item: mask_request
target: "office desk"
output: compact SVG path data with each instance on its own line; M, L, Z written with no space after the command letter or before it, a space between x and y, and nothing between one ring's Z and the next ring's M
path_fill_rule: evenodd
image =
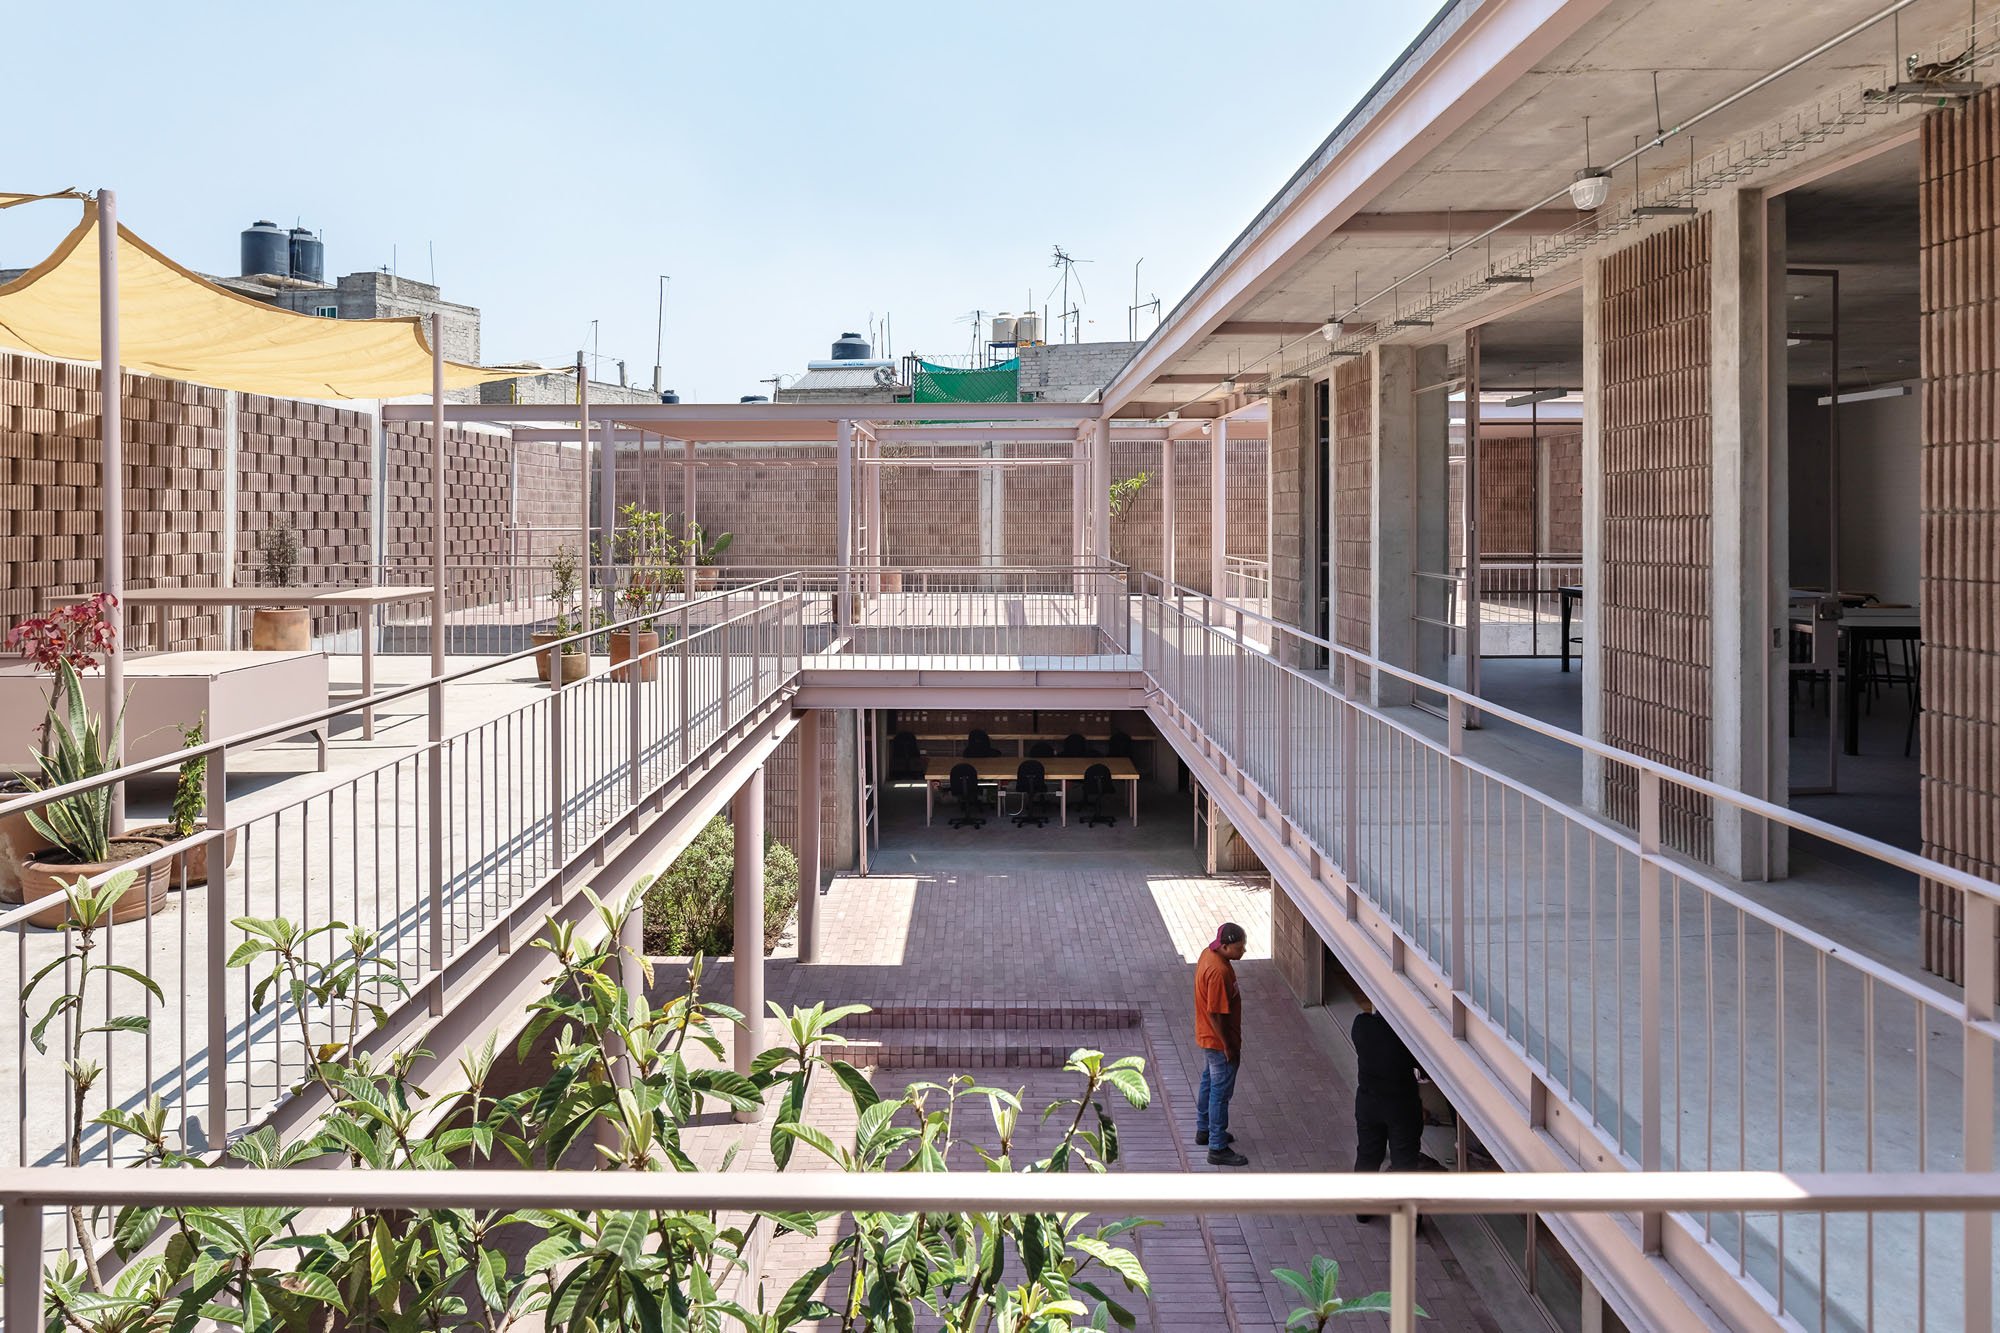
M1130 759L1106 757L1042 758L1045 780L1057 787L1061 809L1061 821L1066 825L1067 785L1072 782L1080 782L1089 766L1102 763L1110 770L1114 781L1128 784L1128 813L1133 825L1137 824L1139 772ZM939 787L949 785L951 769L960 764L970 764L975 768L982 784L1001 784L1014 782L1022 760L1004 756L984 759L938 758L926 762L926 825L930 825L934 817L935 796Z

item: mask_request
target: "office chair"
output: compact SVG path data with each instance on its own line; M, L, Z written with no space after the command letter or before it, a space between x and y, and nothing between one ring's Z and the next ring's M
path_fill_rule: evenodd
M1043 764L1029 758L1019 765L1013 789L1023 798L1020 812L1012 819L1017 828L1032 823L1039 828L1046 825L1045 797L1048 789Z
M1106 751L1109 756L1132 759L1134 751L1133 737L1122 731L1112 731Z
M922 781L925 776L925 764L917 739L911 732L899 731L892 737L890 754L889 771L889 781Z
M966 743L962 751L962 758L990 758L999 756L999 751L992 743L985 731L976 729L969 732Z
M970 763L960 763L951 769L949 777L949 792L959 802L960 814L948 823L953 828L983 827L985 821L977 771Z
M1069 733L1063 740L1060 753L1062 757L1068 758L1087 757L1091 754L1084 736L1078 733Z
M1116 820L1104 808L1115 783L1108 765L1099 763L1090 765L1085 771L1082 781L1081 824L1086 827L1098 825L1112 826Z
M1044 740L1035 742L1028 748L1027 757L1041 759L1057 757L1056 745L1049 741Z

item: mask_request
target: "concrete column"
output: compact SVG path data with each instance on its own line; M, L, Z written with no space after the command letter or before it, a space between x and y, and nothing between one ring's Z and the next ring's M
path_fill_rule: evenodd
M1784 385L1773 385L1769 367L1782 355L1785 312L1771 305L1784 299L1782 215L1774 238L1769 218L1773 205L1757 190L1728 191L1713 205L1713 261L1711 266L1712 562L1713 573L1712 766L1717 783L1783 804L1788 789L1785 711L1788 555L1785 493L1771 484L1775 469L1785 463L1782 436L1771 431L1772 403L1783 401ZM1714 851L1717 867L1737 878L1759 880L1783 873L1782 832L1725 806L1715 808Z
M1581 696L1581 731L1587 739L1602 741L1604 734L1604 677L1599 624L1603 593L1603 367L1601 354L1603 290L1601 259L1585 259L1582 290L1583 325L1582 421L1580 450L1581 490L1581 606L1573 633L1583 641L1577 646ZM1586 751L1581 758L1581 805L1586 811L1602 814L1606 809L1604 763L1595 753Z
M979 493L979 524L980 562L987 566L1004 565L1005 501L1005 470L997 467L983 467L978 471ZM979 443L978 451L981 458L996 458L1000 456L998 445L991 441Z
M1210 594L1219 599L1224 595L1227 546L1227 445L1228 423L1226 419L1218 419L1213 423L1210 437L1211 495Z
M797 949L800 963L816 962L819 932L818 905L821 874L821 818L822 810L820 748L820 710L803 710L797 732L798 756L798 904Z
M854 434L852 421L843 419L837 423L836 462L836 563L838 567L835 625L837 633L851 622L853 612L850 595L854 547Z
M1416 575L1422 564L1423 498L1420 474L1427 441L1442 436L1447 427L1443 392L1418 394L1418 388L1444 379L1446 359L1445 347L1378 346L1374 365L1373 482L1370 504L1371 596L1371 653L1389 663L1417 671ZM1377 674L1371 680L1373 698L1378 705L1406 704L1415 697L1410 683ZM1433 525L1442 538L1442 519ZM1441 447L1429 451L1441 457Z
M1081 428L1072 447L1072 563L1080 567L1087 562L1089 534L1086 489L1089 461L1089 437Z
M765 917L764 852L765 773L761 765L748 777L732 799L730 817L734 834L733 906L734 910L733 1004L745 1016L732 1053L735 1072L748 1076L755 1055L763 1049L765 994L763 937Z

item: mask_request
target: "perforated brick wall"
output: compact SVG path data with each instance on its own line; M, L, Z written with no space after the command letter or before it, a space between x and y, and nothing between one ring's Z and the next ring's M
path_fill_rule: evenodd
M1334 642L1366 652L1371 651L1373 557L1371 530L1371 512L1374 462L1373 413L1375 386L1375 356L1348 359L1336 368L1332 381L1333 426L1331 444L1334 471L1331 495L1334 523Z
M1603 694L1603 739L1613 745L1704 777L1711 773L1712 494L1710 368L1710 219L1703 217L1641 240L1601 261L1602 459L1601 605L1596 610ZM1708 804L1670 785L1663 796L1663 837L1675 848L1706 858L1712 840ZM1637 778L1627 765L1606 764L1606 809L1628 825L1637 820Z
M100 584L101 530L99 375L97 369L22 355L0 353L0 619L8 623L47 610L52 596L92 591ZM126 580L130 586L215 580L221 572L223 488L216 474L221 458L225 397L221 392L174 381L127 374L123 379ZM160 634L155 612L133 622L128 642L143 646L201 647L215 643L221 620L214 612L174 609Z
M1923 414L1920 595L1922 698L1920 769L1922 851L1941 862L1988 879L2000 879L2000 374L2000 347L1995 346L1996 246L2000 246L2000 208L1992 189L2000 174L2000 91L1987 91L1962 108L1933 112L1923 123L1920 199ZM1963 978L1964 933L1961 894L1928 881L1919 890L1924 967L1957 982Z

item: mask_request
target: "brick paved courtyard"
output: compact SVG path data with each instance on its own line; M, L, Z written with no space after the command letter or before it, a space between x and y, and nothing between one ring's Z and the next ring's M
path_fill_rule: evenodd
M1184 801L1150 789L1140 826L1016 828L997 819L977 830L926 829L915 792L891 793L873 875L836 877L822 900L821 961L809 966L779 955L769 962L769 997L782 1004L866 1002L883 1011L847 1028L884 1091L963 1070L997 1086L1023 1089L1033 1111L1074 1086L1055 1066L1077 1045L1145 1057L1156 1100L1147 1111L1118 1113L1126 1168L1213 1173L1218 1199L1226 1199L1235 1173L1210 1167L1192 1141L1193 1097L1200 1070L1189 1014L1193 961L1223 919L1246 926L1252 949L1239 968L1245 999L1245 1057L1231 1124L1252 1171L1345 1170L1353 1161L1352 1090L1270 961L1270 888L1259 879L1202 876ZM1275 1330L1296 1302L1269 1274L1278 1266L1304 1268L1315 1253L1341 1261L1344 1294L1364 1294L1388 1283L1387 1225L1346 1218L1223 1217L1174 1221L1135 1234L1155 1288L1151 1306L1139 1309L1141 1327L1165 1330ZM1419 1237L1419 1297L1435 1330L1508 1330L1549 1326L1521 1292L1467 1279L1465 1266L1437 1228L1427 1224ZM824 1245L793 1236L773 1246L765 1268L774 1293ZM844 1095L832 1088L810 1115L839 1141L852 1142ZM729 994L727 963L711 972L715 995ZM1346 1321L1356 1330L1387 1325L1373 1317ZM761 1132L745 1147L763 1160ZM802 1151L792 1169L815 1166Z

